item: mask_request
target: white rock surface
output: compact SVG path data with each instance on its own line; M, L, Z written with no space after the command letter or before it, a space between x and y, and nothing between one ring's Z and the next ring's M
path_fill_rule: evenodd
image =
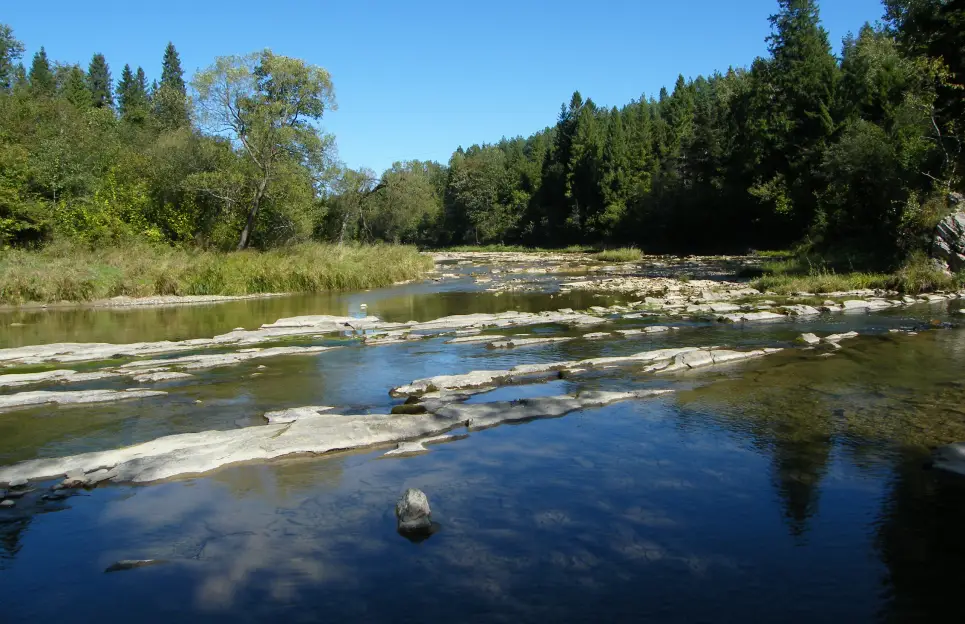
M152 383L184 379L193 377L191 374L179 372L162 372L164 371L135 375L133 376L133 380L139 383Z
M307 406L267 412L263 416L269 424L277 424L290 423L302 418L314 416L331 411L335 408L331 406Z
M39 391L23 392L0 396L0 410L6 410L46 404L58 404L63 405L100 403L160 396L167 394L162 391L135 389L117 390L53 391Z
M118 377L123 373L112 371L102 371L79 373L73 370L52 370L35 373L13 374L0 375L0 387L18 387L35 384L56 382L61 383L78 383Z
M812 346L820 343L821 339L813 333L803 333L799 339L804 343Z
M320 454L338 450L363 448L439 435L459 427L475 428L492 426L505 422L562 416L573 411L606 405L620 401L656 396L670 391L643 391L639 392L590 392L509 402L443 406L437 412L411 416L369 415L317 415L304 417L287 424L270 424L231 430L172 435L129 447L58 458L30 460L0 468L0 484L52 478L76 471L88 473L105 468L112 470L116 482L149 482L183 475L203 473L232 463L269 460L295 454Z

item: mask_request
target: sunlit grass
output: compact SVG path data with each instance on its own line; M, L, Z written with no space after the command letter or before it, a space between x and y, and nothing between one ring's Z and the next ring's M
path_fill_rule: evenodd
M639 249L631 247L625 247L616 249L606 250L593 254L594 259L606 262L626 262L637 261L642 258L642 253Z
M180 249L164 246L136 245L92 250L74 245L57 244L38 252L13 250L0 253L0 302L11 304L31 302L88 301L124 295L134 297L162 295L243 295L247 294L365 289L384 286L419 277L432 268L432 260L412 247L389 245L345 246L311 243L266 252L252 251L230 253Z

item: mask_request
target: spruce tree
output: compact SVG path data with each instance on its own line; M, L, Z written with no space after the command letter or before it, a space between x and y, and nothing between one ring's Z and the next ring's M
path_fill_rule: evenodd
M130 102L130 93L133 88L134 76L129 64L126 63L122 71L122 75L117 87L116 93L119 113L123 119L129 112Z
M103 54L95 54L91 61L88 72L88 86L91 92L92 99L92 103L95 108L112 108L114 104L112 84L109 67Z
M77 65L72 65L69 70L61 88L61 96L79 108L87 108L91 106L92 99L91 92L88 85L87 77L83 70Z
M39 51L35 53L28 76L31 94L35 97L49 97L54 95L55 91L55 81L44 47L41 47Z
M162 126L170 129L182 127L188 124L187 98L186 89L179 57L174 45L170 41L165 50L162 66L162 75L160 83L153 91L153 97L155 114Z

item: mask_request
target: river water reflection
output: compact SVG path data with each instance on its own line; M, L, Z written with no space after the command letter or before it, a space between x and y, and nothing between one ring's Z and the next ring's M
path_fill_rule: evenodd
M789 345L800 332L857 329L864 334L827 359L798 348L759 361L706 373L660 378L634 373L507 388L473 401L594 388L673 387L677 394L475 433L414 457L384 458L382 450L227 467L204 476L145 486L105 486L53 505L20 506L0 516L0 621L296 621L423 622L427 621L898 622L939 620L959 611L958 593L965 584L965 481L925 469L929 447L965 438L965 331L954 328L893 335L888 329L950 317L944 307L919 306L890 313L741 327L681 322L683 329L645 343L577 342L503 353L436 340L378 348L355 345L309 358L287 358L207 373L194 383L173 387L165 399L95 408L39 409L0 414L0 463L123 445L169 433L252 425L264 410L323 403L382 413L392 405L387 388L426 375L627 352L670 344ZM3 328L5 344L62 339L123 341L203 336L301 313L345 313L366 300L369 313L399 321L467 312L592 306L591 297L497 296L413 284L407 293L376 292L325 298L288 298L192 309L47 313L24 328ZM393 503L406 486L427 492L441 531L416 545L394 533ZM120 559L161 559L164 564L106 575L103 570Z

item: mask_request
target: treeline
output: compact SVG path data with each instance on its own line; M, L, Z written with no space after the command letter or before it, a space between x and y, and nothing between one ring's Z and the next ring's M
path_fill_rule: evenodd
M965 107L965 0L885 0L883 23L846 37L839 58L834 54L814 0L779 0L768 43L769 54L747 67L690 79L680 76L673 88L617 107L603 107L575 92L555 124L532 135L457 150L447 163L401 161L383 173L343 168L335 159L332 139L314 124L334 103L331 81L325 70L267 51L247 57L223 57L195 77L188 91L173 45L164 53L160 83L148 85L143 70L125 67L115 89L105 58L96 54L87 69L49 62L41 48L27 70L17 63L24 49L6 26L0 34L0 243L34 246L59 235L97 243L130 237L212 247L272 247L302 240L410 242L428 246L496 243L562 246L574 243L633 244L655 251L730 251L787 246L799 242L852 250L891 262L925 246L934 224L947 210L947 194L961 188Z
M709 251L780 247L807 240L816 245L843 247L890 262L923 245L946 205L947 193L961 184L965 67L965 1L887 0L884 26L867 26L844 40L840 59L834 55L814 0L780 0L768 41L770 54L750 67L693 79L679 77L672 91L634 101L620 108L600 106L577 92L561 110L556 125L532 135L456 150L446 168L424 163L402 163L378 178L360 171L340 191L332 209L352 216L354 236L398 238L428 244L519 243L548 246L576 243L629 243L663 251Z

